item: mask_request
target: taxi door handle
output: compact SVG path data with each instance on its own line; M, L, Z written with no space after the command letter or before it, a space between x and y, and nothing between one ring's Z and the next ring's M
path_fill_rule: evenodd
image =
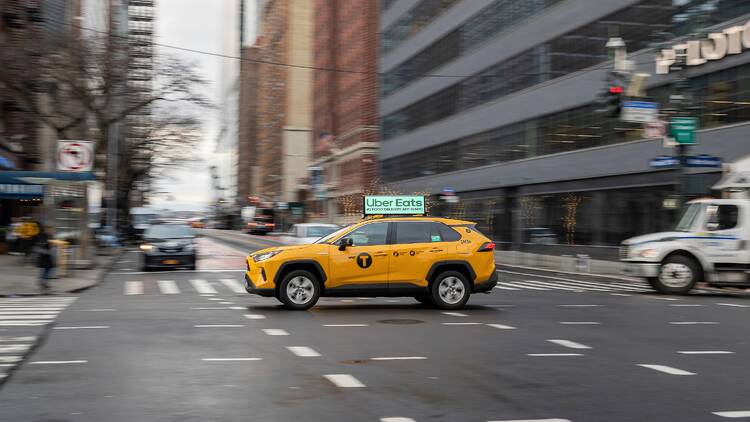
M374 256L387 256L387 253L384 251L376 251L378 252L374 252Z

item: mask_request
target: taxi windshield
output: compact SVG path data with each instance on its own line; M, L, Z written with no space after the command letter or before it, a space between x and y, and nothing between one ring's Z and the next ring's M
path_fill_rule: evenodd
M346 226L331 233L326 236L319 239L314 242L315 244L328 243L330 242L330 240L335 238L349 230L349 229L351 225Z

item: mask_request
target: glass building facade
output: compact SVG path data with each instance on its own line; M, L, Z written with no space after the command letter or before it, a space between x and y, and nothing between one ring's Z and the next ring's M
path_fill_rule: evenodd
M456 62L469 63L470 52L503 42L511 32L572 7L600 6L595 0L512 2L498 0L425 48L416 51L400 63L383 70L381 119L383 143L381 163L382 179L401 191L427 191L435 196L433 213L477 221L482 230L507 247L553 249L558 253L572 247L598 247L591 256L616 259L613 247L629 236L670 229L678 212L673 206L677 187L676 172L642 169L635 173L618 173L617 152L643 139L642 126L598 114L597 94L604 88L604 80L586 89L589 100L550 112L533 112L519 119L498 118L497 125L485 124L476 130L464 125L477 124L471 117L491 108L504 117L502 106L511 97L514 105L545 91L565 91L569 80L573 97L574 78L612 67L605 44L612 35L623 38L636 68L654 73L654 46L670 46L685 39L704 39L707 32L721 32L726 26L743 25L750 20L750 2L737 0L656 0L631 2L591 18L574 29L529 46L519 53L464 75L455 75L455 82L419 93L418 81L440 75L443 67ZM675 93L675 76L649 79L647 95L661 105L661 119L684 113L699 117L700 129L721 130L750 121L750 50L718 62L679 73L687 78L679 92L691 101L683 107L670 103L670 95ZM550 177L561 153L595 157L601 149L601 157L594 166L606 168L574 177L568 169L561 169L559 178ZM687 193L694 197L712 194L710 187L720 177L720 170L708 170L689 175ZM706 144L728 161L734 161L745 148L742 139L723 139L732 151ZM442 188L455 188L461 200L456 205L439 201ZM447 125L461 127L461 135L446 139L441 132ZM392 100L408 87L410 102ZM528 171L529 175L507 177L510 168ZM489 16L492 9L495 24L482 25L480 16ZM611 175L601 160L614 160ZM653 155L627 159L647 163ZM439 141L417 139L423 134L428 138L437 134ZM536 173L544 173L544 182L536 182ZM451 5L460 9L466 0ZM508 181L529 179L528 184ZM711 140L714 131L703 136ZM693 152L704 152L699 145Z

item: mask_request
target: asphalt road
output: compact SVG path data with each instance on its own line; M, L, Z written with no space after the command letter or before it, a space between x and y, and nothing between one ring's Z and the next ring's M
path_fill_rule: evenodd
M126 254L103 284L76 297L52 296L54 303L0 302L0 361L5 357L8 376L0 387L0 421L384 421L388 422L427 421L720 421L739 416L750 417L750 326L750 296L704 292L685 297L660 296L648 292L646 286L619 280L500 267L502 284L489 295L474 295L465 311L447 312L425 308L411 298L323 299L310 312L286 312L275 300L251 296L241 291L241 258L244 253L204 237L199 271L138 273L136 252ZM53 323L36 326L1 325L12 312L48 312Z

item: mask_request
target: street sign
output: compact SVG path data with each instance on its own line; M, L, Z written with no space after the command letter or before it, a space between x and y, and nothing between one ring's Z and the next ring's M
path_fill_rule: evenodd
M643 125L643 134L645 138L650 139L663 139L666 135L666 123L662 120L657 120L653 122L645 122Z
M654 122L658 120L658 103L646 101L623 101L620 118L622 121L638 123Z
M670 122L670 135L678 144L685 145L692 145L696 144L695 133L698 127L698 119L694 117L673 117Z
M650 166L656 168L662 168L673 167L679 165L679 159L675 157L671 156L662 155L654 158L648 162Z
M57 169L61 171L78 172L85 172L92 171L94 159L94 142L90 141L58 140L57 157Z
M425 198L422 196L364 196L364 215L384 215L388 214L405 215L417 214L421 215L425 214Z
M686 158L686 163L688 167L722 168L722 162L721 158L705 154L701 154L696 156L690 156Z

